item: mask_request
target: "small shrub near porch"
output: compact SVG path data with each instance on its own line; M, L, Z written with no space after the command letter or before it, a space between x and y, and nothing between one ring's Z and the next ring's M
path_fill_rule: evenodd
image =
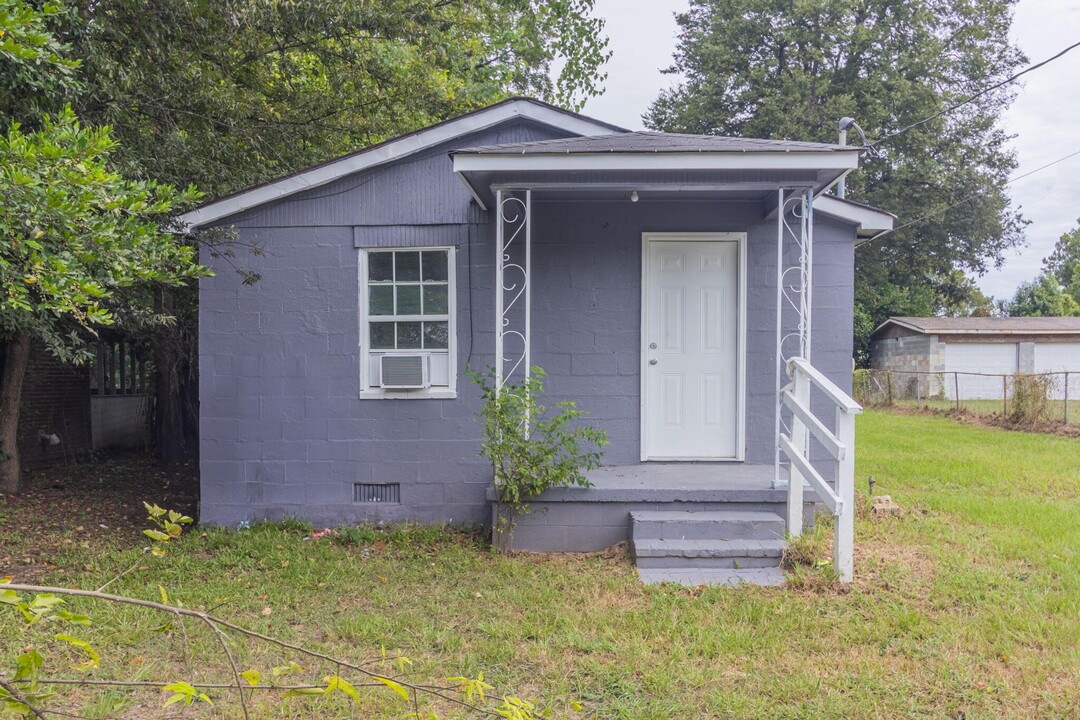
M547 406L541 402L544 391L543 381L547 373L535 365L521 382L497 384L494 371L481 372L471 371L467 374L482 389L483 405L479 415L483 435L481 454L492 464L497 508L494 532L495 546L501 550L509 550L516 517L528 511L528 501L550 488L572 486L589 487L585 472L598 467L608 441L605 431L580 422L586 413L578 409L573 401L561 401Z

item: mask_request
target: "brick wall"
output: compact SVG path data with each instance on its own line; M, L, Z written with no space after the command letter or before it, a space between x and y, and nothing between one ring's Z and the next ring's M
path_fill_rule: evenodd
M90 415L90 372L88 367L76 367L62 363L41 345L33 344L23 387L19 425L18 440L22 463L26 466L41 465L87 455L91 450ZM41 431L57 435L61 440L59 445L43 447L39 438Z

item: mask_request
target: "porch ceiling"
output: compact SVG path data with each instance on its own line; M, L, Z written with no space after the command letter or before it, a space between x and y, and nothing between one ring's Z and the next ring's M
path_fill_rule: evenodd
M826 187L839 177L842 171L806 169L769 170L746 169L668 171L646 170L568 170L564 171L510 170L469 170L455 171L479 203L486 209L494 204L496 190L532 190L536 201L610 201L629 200L631 193L636 191L641 201L666 200L764 201L774 196L778 188L819 190Z

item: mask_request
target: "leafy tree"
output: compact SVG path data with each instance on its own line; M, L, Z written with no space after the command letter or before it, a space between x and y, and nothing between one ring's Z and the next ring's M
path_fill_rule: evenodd
M677 15L681 33L672 72L684 73L687 81L673 90L663 91L644 116L649 127L671 131L835 142L839 117L854 116L874 140L927 117L1009 75L1025 58L1008 40L1013 0L826 0L811 3L794 0L691 0L689 12ZM886 141L865 156L862 168L848 179L849 197L888 209L907 222L934 212L933 219L864 246L856 252L856 353L867 350L870 329L891 314L929 315L941 310L938 300L949 295L953 269L980 273L1001 262L1003 251L1022 242L1025 222L1011 204L1004 185L1016 162L998 121L1013 95L1003 88Z
M19 108L21 114L33 122L38 122L47 110L62 107L66 95L77 88L75 72L81 63L68 57L68 46L63 43L48 29L48 25L64 18L69 11L62 4L55 2L44 2L39 9L22 0L0 0L0 96L5 107L3 117L12 117L7 108Z
M1021 283L1012 299L1006 306L1008 315L1018 317L1080 316L1080 304L1070 295L1064 291L1056 278L1048 273L1042 273L1032 282Z
M112 0L71 0L74 10L57 17L82 64L78 75L83 87L68 98L84 122L111 126L118 143L110 160L127 175L185 186L190 183L216 197L520 93L575 107L600 90L604 76L598 71L609 55L602 20L590 17L594 0L307 0L303 2L207 0ZM158 289L156 303L179 319L171 326L156 325L138 337L154 348L158 456L167 463L187 458L197 425L196 287ZM37 110L26 111L25 94L5 93L0 86L0 110L29 124L40 120Z
M43 342L55 355L68 360L86 359L85 341L95 327L113 323L112 304L126 304L139 296L125 291L138 286L177 283L203 274L192 247L179 241L160 224L175 210L191 204L199 197L193 187L181 192L168 185L126 179L110 167L109 159L116 146L108 128L84 128L69 107L54 116L46 116L37 130L27 131L14 122L0 138L0 338L3 342L3 365L0 381L0 491L16 492L20 483L17 431L22 385L32 341ZM0 39L4 61L24 69L26 78L41 70L65 76L74 66L63 58L64 47L44 27L56 7L35 11L26 3L8 2L0 11Z
M1080 304L1080 227L1062 235L1055 245L1054 250L1050 256L1043 260L1043 272L1052 275L1062 287L1067 294Z
M602 20L590 17L594 0L307 0L303 2L207 0L113 0L72 0L79 11L68 18L75 56L82 58L85 90L73 99L74 108L88 122L112 125L120 146L114 159L130 174L182 185L193 182L210 196L219 196L517 94L529 94L574 108L601 89L599 68L609 56ZM557 77L551 77L554 63L563 65Z

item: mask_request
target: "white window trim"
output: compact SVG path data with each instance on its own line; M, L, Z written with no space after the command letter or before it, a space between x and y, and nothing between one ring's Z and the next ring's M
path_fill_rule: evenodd
M457 399L457 315L456 308L457 292L456 281L457 271L455 246L418 246L414 247L396 247L360 248L358 254L358 298L359 334L358 351L360 388L359 399L400 400L431 399ZM387 390L369 385L371 351L367 346L369 342L368 285L368 253L391 251L419 252L428 251L446 251L448 267L448 340L449 385L412 390ZM417 351L401 351L408 354Z

